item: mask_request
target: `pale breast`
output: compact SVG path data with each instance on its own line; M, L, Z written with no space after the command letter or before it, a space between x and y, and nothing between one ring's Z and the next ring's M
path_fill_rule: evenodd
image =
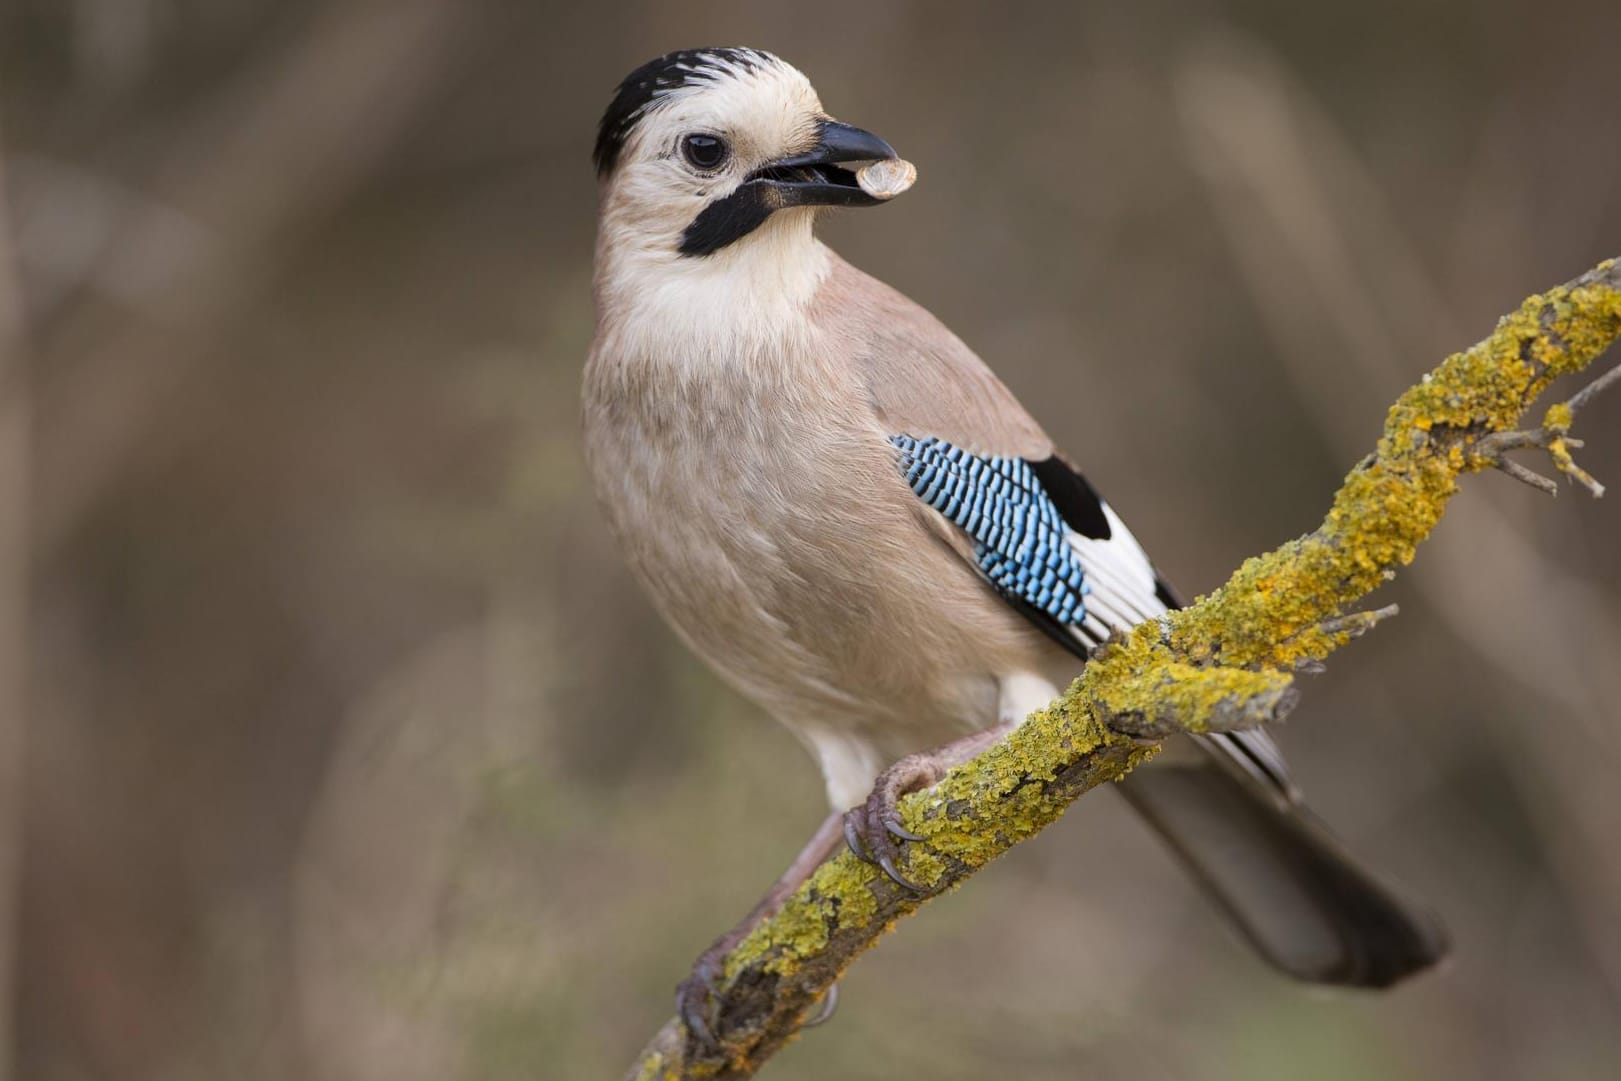
M894 450L854 375L824 361L752 367L694 378L692 366L618 360L611 365L595 360L586 373L587 453L600 498L634 572L684 639L728 680L788 724L856 733L891 755L929 747L996 720L996 677L1046 645L1002 604L927 519L899 473Z

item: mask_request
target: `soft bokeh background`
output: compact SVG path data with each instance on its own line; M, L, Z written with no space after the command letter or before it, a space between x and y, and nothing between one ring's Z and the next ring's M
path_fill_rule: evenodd
M1138 5L704 2L571 5L493 0L6 0L0 11L0 621L0 1025L18 1079L566 1079L616 1076L671 1009L671 989L698 950L748 908L822 815L820 784L800 747L685 654L630 583L594 509L577 454L577 376L591 336L592 127L618 77L655 53L696 44L751 44L781 52L812 76L832 112L884 134L921 168L918 188L888 208L829 221L825 234L848 256L949 318L1106 490L1185 591L1208 589L1242 558L1310 527L1400 388L1524 297L1621 251L1621 4L1164 1ZM1443 911L1457 940L1451 965L1385 997L1315 993L1281 981L1251 959L1109 792L906 926L848 976L840 1014L767 1067L771 1078L1615 1078L1621 1058L1621 503L1547 497L1488 475L1470 485L1416 566L1386 592L1405 615L1338 658L1281 736L1313 801L1352 843ZM1621 484L1621 397L1585 417L1586 465Z

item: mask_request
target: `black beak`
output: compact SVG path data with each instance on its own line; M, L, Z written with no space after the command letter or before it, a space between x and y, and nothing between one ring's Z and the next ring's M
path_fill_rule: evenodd
M886 141L864 130L826 118L819 123L816 145L807 151L772 162L755 171L729 195L707 206L684 230L678 250L684 256L706 256L733 243L762 225L773 212L792 207L815 206L871 206L883 202L862 190L854 172L838 163L897 159L898 155Z
M862 191L852 170L838 167L838 163L892 160L899 156L886 141L860 128L828 119L820 122L817 144L808 151L773 162L755 172L744 184L771 188L779 200L778 207L818 205L841 206L871 206L882 202Z
M817 165L848 161L892 160L899 156L886 141L862 129L826 118L820 123L817 145L808 152L782 159L772 164L769 168L786 168Z

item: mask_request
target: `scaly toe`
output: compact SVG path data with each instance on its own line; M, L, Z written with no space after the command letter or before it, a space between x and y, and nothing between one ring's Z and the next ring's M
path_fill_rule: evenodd
M845 843L851 854L864 862L873 862L873 858L866 849L865 843L861 835L860 826L858 821L862 808L855 808L846 812L843 818L843 832Z
M844 833L846 845L852 853L865 862L878 866L889 879L902 888L915 893L927 893L927 889L909 880L897 868L897 859L900 854L897 840L920 841L922 837L902 828L894 811L883 809L881 797L876 796L867 803L846 813L844 820Z
M714 1032L714 1003L721 975L719 964L706 953L697 960L691 973L678 984L676 995L677 1013L697 1043L705 1049L714 1050L720 1045Z

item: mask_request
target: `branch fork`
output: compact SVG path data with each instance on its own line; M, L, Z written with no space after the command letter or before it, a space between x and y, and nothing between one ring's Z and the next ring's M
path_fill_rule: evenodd
M1512 450L1535 449L1546 452L1557 471L1589 491L1594 498L1603 497L1606 487L1575 462L1570 450L1583 448L1585 443L1569 434L1577 413L1597 395L1621 382L1621 365L1588 384L1569 400L1549 407L1540 428L1493 433L1482 437L1471 444L1470 453L1484 463L1527 485L1556 497L1560 491L1557 482L1505 456Z

